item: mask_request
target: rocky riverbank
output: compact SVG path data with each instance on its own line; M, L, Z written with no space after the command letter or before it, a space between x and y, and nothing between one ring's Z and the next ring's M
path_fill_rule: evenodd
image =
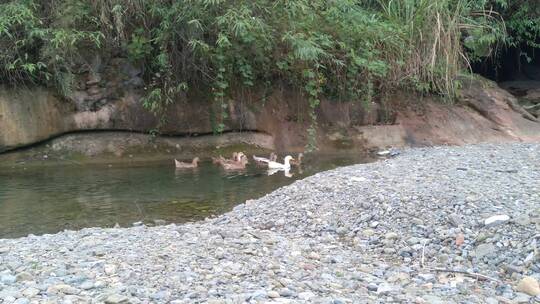
M417 149L406 151L396 158L375 163L342 168L318 174L278 190L260 199L246 202L223 216L192 224L110 229L93 228L48 235L0 240L0 302L10 303L331 303L533 303L540 300L538 282L540 278L539 249L540 233L540 144L509 144Z

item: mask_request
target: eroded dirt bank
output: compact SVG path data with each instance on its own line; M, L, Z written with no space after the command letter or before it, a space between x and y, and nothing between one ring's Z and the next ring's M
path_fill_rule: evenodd
M324 100L317 111L319 147L324 150L384 148L390 146L425 146L445 144L467 144L485 142L532 142L540 140L540 124L537 118L522 108L515 97L495 84L484 80L465 80L462 95L456 103L450 105L430 97L399 95L388 96L383 104L379 103L365 104L361 102L342 103ZM88 79L84 87L70 99L59 99L50 92L42 89L16 91L4 89L0 91L0 152L29 145L68 133L84 131L122 131L128 137L135 137L128 132L145 133L153 132L158 124L156 117L141 106L140 90L129 83L115 83L113 79L104 80ZM303 150L307 142L307 129L309 125L306 100L299 94L285 90L276 90L262 100L258 96L240 95L227 106L228 118L225 122L225 131L239 136L225 135L223 142L242 141L242 132L270 135L271 140L262 136L252 139L253 144L280 150L295 151ZM166 121L159 129L163 135L187 137L213 134L213 106L205 102L192 101L176 103L167 110ZM119 141L119 147L107 150L121 150L130 139ZM115 145L105 137L102 144ZM94 142L100 139L98 135L89 138Z

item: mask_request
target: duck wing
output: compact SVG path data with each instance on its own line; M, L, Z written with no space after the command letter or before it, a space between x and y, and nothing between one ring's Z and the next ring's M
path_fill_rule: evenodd
M268 162L268 167L271 169L282 169L286 167L285 165L277 162L271 161Z
M253 155L253 159L258 162L265 163L269 163L272 162L268 159L263 157L260 157Z
M175 167L178 168L192 168L195 166L191 163L189 163L181 162L175 159Z

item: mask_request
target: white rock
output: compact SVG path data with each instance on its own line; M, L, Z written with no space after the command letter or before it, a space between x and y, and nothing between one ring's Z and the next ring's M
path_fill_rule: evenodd
M28 287L30 288L25 289L22 294L26 297L28 298L32 298L39 294L40 290L36 288L32 287Z
M484 225L487 226L493 226L497 225L502 224L510 220L510 217L507 215L502 214L504 215L497 215L489 217L484 220Z
M104 266L104 270L105 274L110 275L114 275L117 271L117 266L113 264L108 264Z
M279 298L280 296L280 294L276 291L272 291L274 290L270 291L267 294L268 297L271 298Z

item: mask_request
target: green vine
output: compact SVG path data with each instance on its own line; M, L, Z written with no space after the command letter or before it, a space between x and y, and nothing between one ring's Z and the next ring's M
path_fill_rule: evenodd
M312 152L318 149L317 144L317 119L316 110L320 103L320 95L322 91L321 87L324 82L324 79L321 73L316 69L305 69L303 75L305 80L305 84L304 89L306 94L308 98L309 110L308 114L310 119L310 125L307 130L308 140L305 148L307 152Z

